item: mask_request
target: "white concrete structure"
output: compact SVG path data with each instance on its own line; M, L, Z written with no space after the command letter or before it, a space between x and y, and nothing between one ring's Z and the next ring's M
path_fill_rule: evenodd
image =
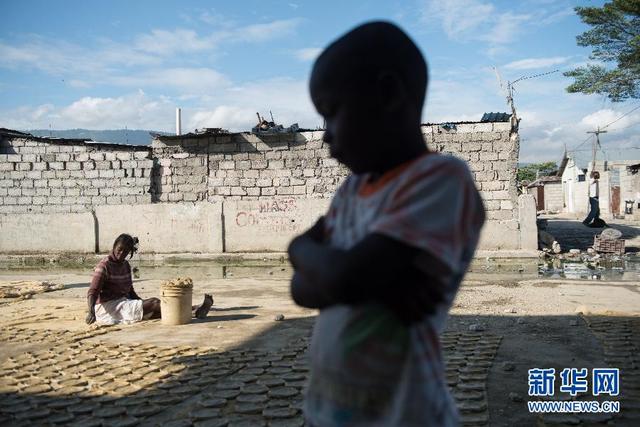
M72 252L91 253L95 251L95 237L94 220L91 213L77 213L73 214L33 214L11 215L0 215L0 253L41 252L52 253L61 252Z
M219 253L223 251L222 217L222 203L184 203L182 204L157 204L112 206L106 205L96 207L96 213L100 252L104 252L110 249L116 237L122 233L128 233L138 237L140 241L140 248L146 252L175 253L185 252L194 253Z
M178 135L178 136L182 134L181 129L181 108L176 108L176 135Z
M304 231L314 224L318 218L326 213L331 201L327 199L299 199L291 198L254 201L224 202L225 251L230 252L286 251L288 245L292 238Z
M592 170L600 172L599 189L600 212L601 218L610 219L614 214L624 214L625 200L640 201L640 177L636 174L631 173L629 166L640 164L640 160L620 160L610 161L596 160L594 169L591 161L585 167L577 164L574 159L569 158L566 166L562 175L562 184L564 204L564 212L574 213L578 216L587 214L589 210L588 196L590 175Z

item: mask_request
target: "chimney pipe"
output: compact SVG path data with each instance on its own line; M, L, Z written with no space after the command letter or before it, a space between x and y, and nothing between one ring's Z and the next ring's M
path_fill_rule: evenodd
M176 108L176 135L181 135L181 108Z

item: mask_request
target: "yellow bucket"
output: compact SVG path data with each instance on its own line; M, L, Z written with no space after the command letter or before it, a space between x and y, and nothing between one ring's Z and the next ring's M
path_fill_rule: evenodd
M192 289L193 287L191 278L177 278L177 279L163 283L160 290L161 298L161 323L167 325L180 325L190 323L192 316Z

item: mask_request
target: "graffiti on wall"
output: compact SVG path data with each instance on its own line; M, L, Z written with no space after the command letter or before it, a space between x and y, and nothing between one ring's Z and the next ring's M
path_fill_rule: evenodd
M247 208L239 210L236 214L235 219L235 223L238 227L245 228L255 228L277 233L288 232L295 232L299 231L299 224L296 218L297 210L296 200L292 198L290 199L278 199L262 201L253 204Z

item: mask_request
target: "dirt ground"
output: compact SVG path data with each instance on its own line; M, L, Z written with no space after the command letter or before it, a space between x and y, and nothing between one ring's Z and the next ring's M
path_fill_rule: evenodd
M219 426L258 425L303 426L301 413L302 395L308 373L306 350L316 311L296 307L289 297L288 282L291 272L286 263L268 266L250 267L208 264L140 269L134 288L144 298L158 295L161 281L186 274L194 279L193 303L199 302L205 292L214 294L214 308L205 319L180 326L164 326L157 320L126 326L99 328L85 326L86 292L92 269L0 270L0 281L39 280L65 284L65 289L33 295L30 299L0 299L0 425L106 425ZM609 281L540 279L529 264L508 274L481 267L467 277L456 299L447 328L441 338L447 363L447 380L460 409L464 425L521 426L556 425L640 425L640 284L636 281ZM560 414L543 416L528 413L527 369L552 367L559 373L563 368L620 367L621 381L620 414ZM589 394L575 399L595 400Z

